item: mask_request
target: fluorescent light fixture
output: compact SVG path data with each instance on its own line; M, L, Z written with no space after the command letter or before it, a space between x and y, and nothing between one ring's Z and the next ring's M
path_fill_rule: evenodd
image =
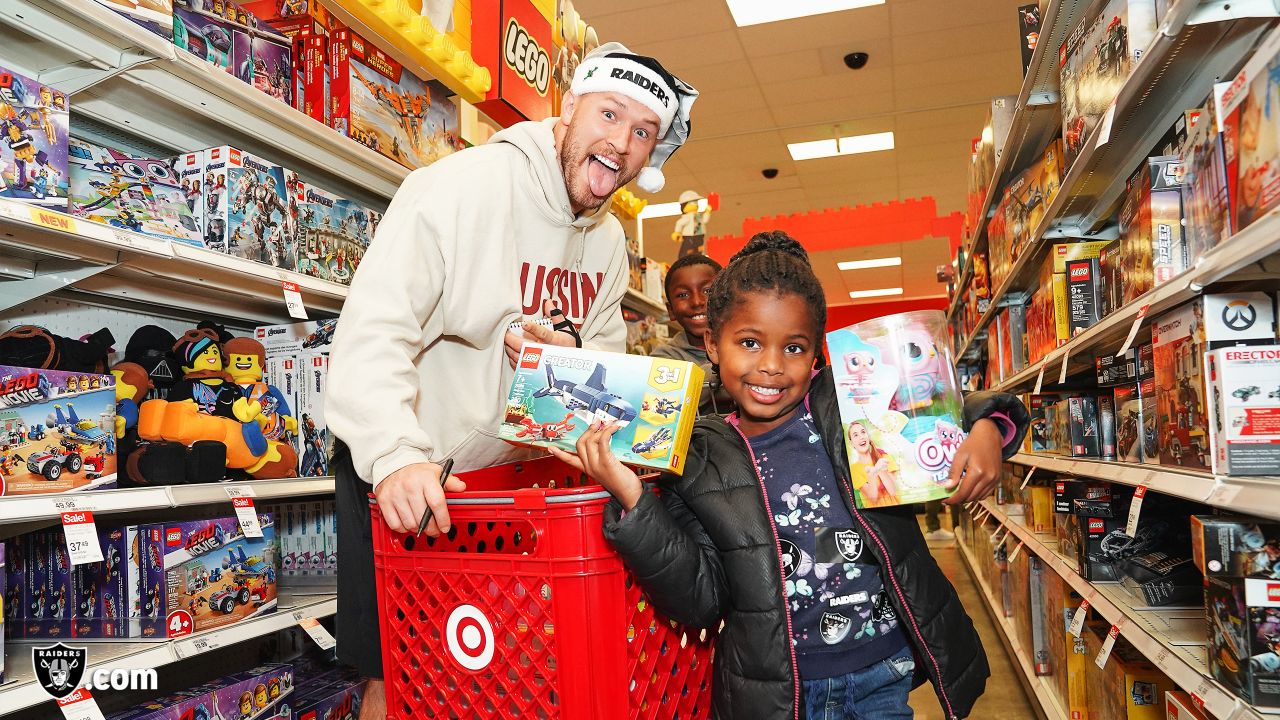
M883 267L900 266L902 263L900 256L896 256L867 260L849 261L845 261L837 263L838 270L853 270Z
M640 220L677 216L682 215L680 202L668 202L670 203L649 204L644 207L638 216ZM707 206L707 201L701 198L698 202L698 211L704 211Z
M885 0L812 0L785 2L777 0L726 0L728 6L737 26L741 27L785 20L883 4Z
M865 290L849 291L850 298L855 299L886 296L899 295L903 294L903 288L899 287L895 288L885 288L869 290Z
M895 148L893 131L845 137L840 138L787 144L793 160L797 161L888 150Z

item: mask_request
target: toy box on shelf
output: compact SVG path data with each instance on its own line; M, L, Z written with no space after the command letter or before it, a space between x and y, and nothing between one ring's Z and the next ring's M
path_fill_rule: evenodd
M164 38L171 40L173 36L173 0L97 0L102 4L117 12L150 31Z
M1192 553L1196 565L1204 575L1212 577L1258 577L1280 580L1280 524L1241 516L1193 515L1191 519Z
M1212 349L1206 356L1208 414L1211 422L1210 439L1213 471L1217 474L1256 476L1280 475L1280 345Z
M245 537L236 517L147 525L139 530L144 586L142 633L144 637L176 637L232 624L244 619L275 611L277 604L277 579L280 572L280 551L272 514L258 515L263 537Z
M6 564L6 546L4 542L0 542L0 684L4 681L5 666L4 661L4 639L7 633L5 623L10 611L9 603L10 599L8 581L8 572Z
M1164 694L1177 686L1122 636L1117 636L1105 666L1100 667L1094 662L1087 662L1085 666L1089 689L1090 717L1124 720L1164 720ZM1103 643L1114 627L1102 622L1090 621L1085 628L1086 657L1093 658L1100 654Z
M1060 186L1063 171L1061 141L1055 140L1047 146L1039 159L1011 181L1006 191L1010 198L1006 211L1006 220L1011 244L1010 249L1011 257L1016 260L1035 239L1034 234L1041 223L1048 207L1054 199Z
M1181 173L1182 161L1178 155L1148 158L1128 182L1120 213L1121 248L1120 253L1122 267L1117 274L1121 287L1113 290L1115 309L1130 302L1188 268L1182 226Z
M1272 101L1280 86L1280 30L1273 30L1231 82L1215 89L1219 121L1223 134L1224 164L1233 231L1239 232L1280 203L1280 125L1280 110Z
M292 578L289 582L290 586L331 586L336 575L337 559L336 516L334 502L330 500L292 502L274 505L272 511L276 521L282 556L281 565L283 574Z
M459 132L458 109L446 88L437 81L419 78L351 29L342 27L333 33L330 44L332 123L335 129L409 168L423 167L461 148Z
M212 64L230 74L234 74L236 59L234 55L235 37L233 27L236 10L234 6L228 8L219 0L217 8L211 3L206 4L203 0L173 0L171 38L176 47ZM229 21L226 16L229 10L232 17Z
M116 474L114 378L110 375L96 375L4 366L0 366L0 495L22 495L115 487Z
M172 40L176 46L223 69L242 81L287 104L291 104L293 87L292 59L292 43L290 39L259 20L255 15L231 0L176 0L173 10Z
M296 271L325 280L349 284L366 250L381 219L381 214L353 201L344 199L308 183L300 183L296 202L298 209Z
M944 487L955 450L963 439L960 390L945 333L945 315L940 311L914 311L866 321L827 334L827 346L833 363L843 431L849 453L855 501L862 507L905 504L942 498L949 494Z
M1094 324L1100 319L1101 276L1098 270L1097 259L1101 251L1108 243L1104 241L1081 241L1055 244L1050 248L1050 256L1046 264L1051 266L1050 281L1053 289L1056 344L1060 345Z
M292 217L289 211L285 182L287 170L258 157L227 145L204 150L206 211L205 223L207 236L220 225L224 229L219 239L229 254L290 270L295 268L297 251Z
M74 215L119 228L174 240L198 247L203 247L200 229L188 206L186 195L174 170L166 161L138 157L73 138L69 142L68 157L71 187L70 211Z
M1156 30L1154 0L1111 0L1102 7L1085 14L1060 47L1059 56L1065 168L1069 168L1080 153L1084 143L1098 124L1154 37Z
M263 344L267 358L267 379L283 393L295 412L299 425L298 441L299 477L316 477L329 475L334 440L328 431L323 412L324 396L327 382L328 354L337 325L336 319L258 327L254 337Z
M1242 578L1208 577L1205 588L1205 611L1209 626L1209 666L1212 677L1260 711L1270 713L1280 711L1280 686L1275 681L1274 669L1280 666L1280 643L1276 639L1280 625L1280 581L1267 578Z
M1216 246L1233 232L1232 219L1228 197L1222 132L1214 98L1210 97L1195 123L1190 126L1188 142L1183 146L1183 169L1182 200L1185 217L1184 235L1188 264L1193 264L1206 252Z
M992 182L1000 179L992 179L996 165L1003 152L1007 135L1013 118L1017 100L1016 96L1000 96L991 99L984 125L975 146L969 176L969 189L967 213L970 218L976 220Z
M205 174L204 150L182 154L171 159L170 163L176 176L190 215L196 227L202 245L208 249L225 252L225 245L220 234L217 240L218 244L212 243L210 238L206 233L205 217L207 213L203 189L203 182Z
M1179 690L1174 690L1165 693L1167 720L1209 720L1209 716L1196 704L1197 700L1189 693Z
M68 139L69 102L66 93L0 66L0 154L0 198L8 198L51 209L66 210L69 192Z
M602 421L624 425L611 439L615 454L625 463L682 473L687 449L698 407L704 371L694 363L581 349L524 343L507 400L505 418L499 429L499 438L517 443L543 447L552 446L574 451L577 439L593 422Z

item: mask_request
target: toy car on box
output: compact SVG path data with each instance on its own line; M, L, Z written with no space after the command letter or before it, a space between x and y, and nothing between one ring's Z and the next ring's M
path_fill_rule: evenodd
M68 154L68 99L66 93L0 66L0 187L0 198L7 198L42 207L66 211L69 189Z
M704 373L696 364L674 360L527 343L523 346L508 397L505 418L499 429L499 437L514 443L573 450L578 437L595 421L623 424L612 440L615 455L625 463L679 473L683 471L687 448L698 406Z
M1280 345L1219 348L1206 354L1212 466L1216 474L1263 476L1280 475ZM1272 390L1264 395L1263 386Z
M0 366L0 469L0 495L21 495L114 487L116 476L115 438L115 397L113 376ZM92 457L92 472L86 471L86 463Z

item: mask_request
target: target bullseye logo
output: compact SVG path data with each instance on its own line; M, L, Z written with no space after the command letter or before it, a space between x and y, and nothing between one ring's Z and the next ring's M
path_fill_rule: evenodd
M471 671L478 671L487 667L493 658L495 647L492 625L485 615L475 606L463 604L457 607L451 612L446 624L446 640L451 655L464 668Z

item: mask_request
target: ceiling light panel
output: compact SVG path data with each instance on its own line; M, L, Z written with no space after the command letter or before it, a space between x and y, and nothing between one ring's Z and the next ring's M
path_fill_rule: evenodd
M786 20L883 4L885 0L808 0L804 2L780 2L776 0L725 0L737 26L742 27Z
M849 291L849 297L853 299L899 295L903 295L903 288L898 287L896 288L886 288L867 290Z
M793 160L797 161L890 150L895 147L894 132L884 132L871 134L844 137L831 139L788 144L788 149Z
M851 261L844 261L837 263L837 267L842 271L885 267L900 266L903 260L899 257L888 257L875 259Z

